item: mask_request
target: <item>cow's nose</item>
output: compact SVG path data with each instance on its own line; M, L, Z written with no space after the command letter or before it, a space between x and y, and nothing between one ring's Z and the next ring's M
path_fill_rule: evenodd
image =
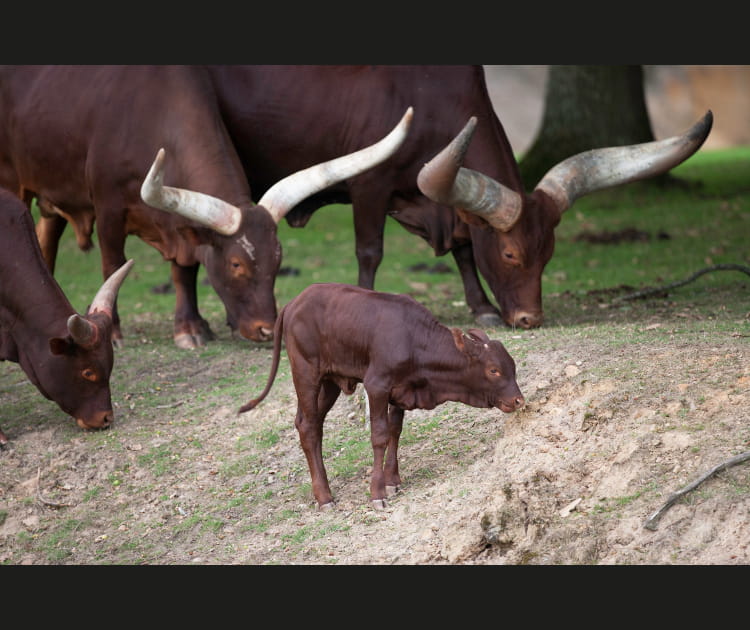
M90 419L77 418L76 422L79 427L83 429L106 429L111 425L114 419L114 412L110 410L111 411L104 412Z
M543 319L543 311L534 312L520 311L513 314L510 322L511 326L526 329L534 328L541 326Z
M273 337L273 329L271 328L261 326L258 330L259 334L260 337L264 340L271 340Z
M258 322L256 321L247 326L242 326L240 329L240 334L245 338L257 342L269 341L273 339L273 324L269 324L268 322Z
M525 402L525 400L523 396L519 396L514 399L514 404L516 409L518 409L524 406Z

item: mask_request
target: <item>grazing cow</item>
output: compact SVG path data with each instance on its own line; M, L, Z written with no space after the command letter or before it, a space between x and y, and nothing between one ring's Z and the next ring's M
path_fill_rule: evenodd
M112 310L119 288L133 264L132 259L110 276L98 291L84 316L76 313L44 261L34 230L34 223L26 206L8 191L0 190L0 359L18 363L29 379L46 398L55 402L84 429L108 428L114 418L109 383L113 365ZM0 446L9 441L0 429Z
M288 355L298 403L295 423L310 471L314 496L321 508L331 505L333 500L322 458L323 422L342 390L351 395L359 382L363 383L369 401L372 445L374 455L370 489L372 504L377 510L386 506L386 498L400 489L397 453L405 410L434 408L445 401L456 401L480 408L497 408L509 414L525 403L516 381L515 363L501 343L490 339L482 330L470 329L465 334L456 328L448 328L437 321L430 311L409 296L384 293L349 285L333 284L311 284L281 310L275 326L272 366L266 387L260 395L240 408L240 413L253 409L270 391L279 366L282 337Z
M386 217L392 216L407 230L424 238L439 256L451 251L461 275L468 307L482 327L502 324L498 310L489 300L480 283L477 268L494 296L506 325L527 328L539 326L543 320L541 276L554 250L554 229L575 199L589 192L664 173L695 153L709 133L713 119L710 112L683 136L651 144L598 149L569 158L552 169L529 194L525 190L514 154L491 103L482 66L251 66L209 66L224 121L236 147L252 189L259 195L279 178L308 162L323 160L377 137L406 105L414 105L416 115L410 135L394 159L305 200L285 216L290 226L304 226L315 209L330 203L352 203L360 286L373 289L375 273L383 257L383 234ZM476 136L466 153L463 167L480 172L498 183L491 188L505 191L502 207L489 208L497 199L478 200L470 195L465 206L431 182L424 195L416 183L421 167L443 149L470 118L476 117Z
M405 138L413 113L405 107L400 125L374 146L358 145L352 155L337 154L321 164L306 161L266 191L257 204L252 201L247 180L218 111L215 95L205 68L195 66L63 66L0 66L0 184L16 193L28 204L37 197L42 216L36 228L43 255L53 270L58 241L67 222L72 223L79 246L88 250L95 222L105 279L124 263L126 235L135 234L170 260L176 295L173 339L179 348L198 347L214 336L198 309L196 279L200 264L205 266L209 281L225 306L228 325L249 340L262 341L270 339L277 312L273 286L281 261L281 247L277 235L277 222L304 197L357 174L390 156ZM113 336L118 343L123 339L115 307ZM148 182L143 180L152 165Z

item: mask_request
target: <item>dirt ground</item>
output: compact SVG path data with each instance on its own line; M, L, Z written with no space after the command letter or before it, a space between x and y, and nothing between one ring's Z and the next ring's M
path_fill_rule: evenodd
M447 403L431 411L407 411L400 458L403 488L382 512L372 509L367 495L371 456L361 397L341 397L326 421L325 457L337 508L320 512L311 497L307 468L293 424L296 402L285 359L272 394L254 411L238 416L236 410L261 388L249 385L230 395L216 385L229 374L254 372L262 385L270 360L270 347L244 347L207 360L195 352L174 353L148 344L130 351L152 357L143 363L121 354L123 379L137 372L144 389L164 396L165 403L139 413L139 391L117 391L118 421L106 432L82 433L37 394L14 364L3 364L1 401L16 410L26 405L40 418L14 429L10 445L0 452L0 564L485 564L746 564L750 562L750 461L712 475L665 511L652 530L643 526L668 498L718 465L750 449L750 427L747 414L750 395L749 313L719 311L709 317L656 300L635 315L627 310L596 313L598 321L572 326L549 326L533 331L489 330L515 356L526 408L511 414ZM336 462L357 444L367 447L353 469L337 471Z

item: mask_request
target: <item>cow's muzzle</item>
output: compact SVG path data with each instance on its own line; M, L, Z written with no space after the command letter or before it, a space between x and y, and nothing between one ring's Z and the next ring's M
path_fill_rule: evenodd
M506 323L513 328L529 329L541 326L543 322L544 316L542 311L518 311L509 314L505 319Z
M247 325L240 325L239 332L242 337L257 342L263 342L273 340L273 323L255 321Z
M111 411L104 412L90 419L76 418L76 423L81 429L92 430L106 429L114 422L114 412L110 410Z

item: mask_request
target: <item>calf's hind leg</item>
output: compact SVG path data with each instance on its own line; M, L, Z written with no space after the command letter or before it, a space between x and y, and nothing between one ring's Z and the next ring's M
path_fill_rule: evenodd
M300 438L300 442L307 461L311 477L313 495L318 503L320 509L329 509L333 507L334 503L322 456L322 441L324 420L326 415L337 399L341 390L336 384L329 381L324 381L319 388L305 387L297 387L298 395L298 406L295 424ZM304 395L299 392L309 392Z

